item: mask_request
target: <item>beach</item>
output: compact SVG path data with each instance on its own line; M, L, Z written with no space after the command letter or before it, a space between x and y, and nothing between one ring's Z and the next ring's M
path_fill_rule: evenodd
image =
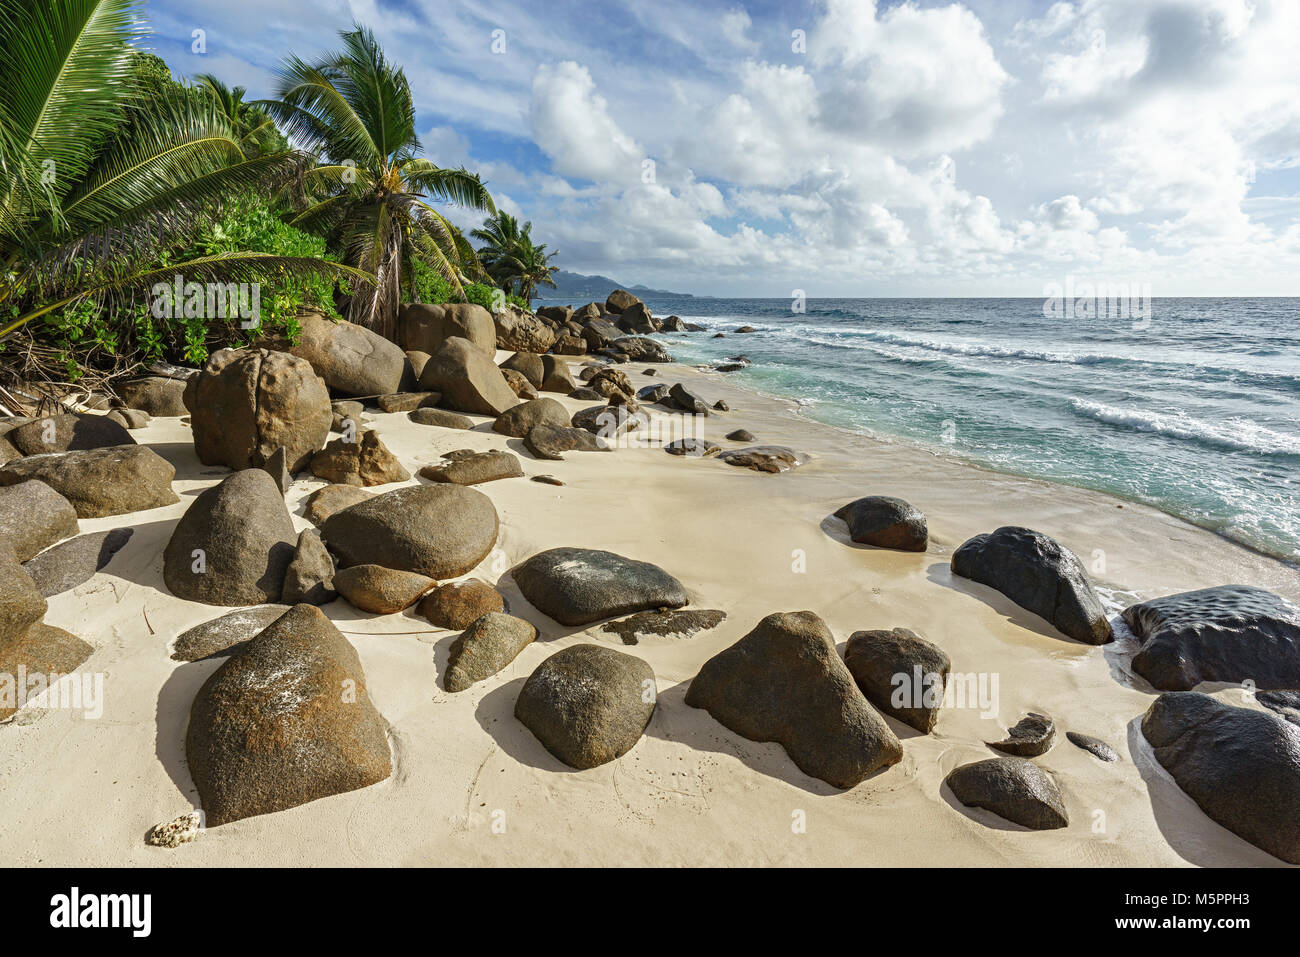
M518 454L526 476L480 484L501 517L496 549L469 575L499 585L511 613L528 619L540 633L502 672L454 695L440 684L455 632L436 629L415 613L369 616L340 598L322 608L360 655L371 699L387 725L394 773L378 784L215 827L174 850L146 845L148 829L199 806L183 747L190 701L221 661L173 662L167 646L179 633L225 611L172 596L162 584L162 549L195 495L230 473L198 462L189 427L176 417L159 417L132 435L175 465L178 505L81 522L82 533L132 526L131 541L91 581L50 599L45 621L79 635L96 649L80 670L105 674L103 717L28 707L0 726L0 837L12 866L254 866L453 865L1285 866L1209 819L1156 762L1138 726L1157 693L1127 665L1137 646L1115 615L1130 602L1221 584L1251 584L1300 602L1297 569L1150 507L1068 486L988 472L901 442L886 442L811 421L788 402L746 391L721 375L678 364L633 362L620 366L636 387L680 381L711 403L722 398L732 410L709 415L703 436L730 449L725 433L744 427L761 443L807 452L805 465L769 475L706 458L667 456L659 444L539 461L479 415L471 432L415 424L402 413L366 412L383 442L412 473L451 449L505 449ZM887 719L903 743L904 759L845 792L801 772L778 744L747 741L683 699L701 665L775 611L813 611L827 622L839 647L858 629L909 628L948 652L954 673L981 676L996 693L985 705L945 708L929 736ZM621 759L581 772L560 763L512 714L523 680L555 651L580 642L606 645L649 662L658 687L658 704L641 740ZM606 549L662 567L686 585L692 608L725 610L723 623L687 638L651 637L629 646L600 626L564 627L528 606L507 572L538 551L564 545ZM962 541L1004 525L1024 525L1054 537L1082 558L1118 627L1115 643L1092 647L1069 639L995 590L952 575L948 560ZM1053 716L1062 737L1037 763L1056 776L1071 823L1063 829L1034 832L956 802L942 781L954 767L993 755L987 746L1031 710ZM865 494L901 496L926 514L931 541L925 553L855 546L833 511ZM309 528L302 503L326 482L303 473L285 496L297 530ZM1103 738L1121 758L1108 764L1063 739L1067 729ZM1258 709L1237 685L1201 686L1227 703ZM557 396L570 414L593 403ZM557 487L528 480L545 473L566 483Z

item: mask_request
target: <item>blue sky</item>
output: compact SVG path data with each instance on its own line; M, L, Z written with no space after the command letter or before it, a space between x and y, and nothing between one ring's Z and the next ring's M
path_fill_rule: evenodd
M1045 285L1066 279L1150 283L1154 295L1300 295L1300 60L1291 49L1300 30L1297 0L971 0L965 4L839 0L808 2L531 2L480 0L144 0L154 48L180 76L209 71L260 96L273 93L275 64L290 51L308 59L335 46L336 33L357 20L370 26L413 81L425 154L445 165L464 165L481 171L501 206L530 220L563 268L703 294L764 296L941 295L1041 295ZM476 226L476 216L454 209L453 220Z

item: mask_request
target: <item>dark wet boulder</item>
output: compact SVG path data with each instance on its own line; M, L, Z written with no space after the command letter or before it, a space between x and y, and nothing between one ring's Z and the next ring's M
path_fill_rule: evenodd
M602 619L654 608L679 608L690 602L685 589L678 580L656 565L626 558L609 551L561 546L540 552L514 568L513 576L524 597L540 611L564 625L585 625Z
M448 583L437 587L423 597L418 605L418 613L436 627L451 630L465 629L474 621L491 612L503 612L505 608L504 600L499 591L486 582L479 579L472 579L465 581Z
M852 542L899 550L922 552L927 549L928 533L926 518L920 511L903 499L886 496L869 496L853 501L833 513L847 524Z
M3 532L0 542L0 556L7 553L17 562L25 562L44 549L65 538L76 535L79 531L77 511L68 500L44 482L33 479L5 487L0 485L0 528Z
M725 436L729 441L747 442L751 443L755 441L754 435L747 430L743 429L739 429L729 433Z
M11 445L26 456L137 444L128 430L121 424L101 415L64 413L34 419L7 432L5 437Z
M303 516L314 525L319 526L331 515L345 508L371 498L372 494L356 486L341 484L330 484L314 491L306 500Z
M716 455L721 452L721 447L715 443L699 438L690 437L674 440L663 447L668 454L678 456L697 457L702 458Z
M623 331L617 327L614 323L604 319L597 318L587 323L583 328L582 337L587 345L589 351L593 352L610 346L616 340L623 337Z
M1065 736L1074 745L1092 754L1099 759L1105 762L1115 762L1119 760L1119 755L1108 743L1098 738L1088 735L1073 731L1068 731Z
M1235 707L1198 692L1171 692L1160 695L1145 713L1140 727L1158 762L1208 817L1252 844L1289 863L1300 864L1300 728L1267 711Z
M709 412L709 406L705 401L687 389L679 382L669 388L669 397L677 408L688 413L707 416Z
M586 387L579 387L568 393L567 397L571 399L587 402L600 402L603 398L601 395L593 390Z
M551 460L563 460L563 452L572 451L609 451L610 447L603 439L586 430L567 426L543 425L534 426L524 437L525 448L537 458Z
M1260 704L1276 713L1293 724L1300 725L1300 691L1262 691L1255 696Z
M640 401L646 403L654 403L661 402L667 398L669 391L669 385L662 383L658 383L643 387L637 391L636 398Z
M457 337L446 340L438 352L433 355L423 369L419 382L420 389L440 392L442 407L464 413L497 416L516 404L518 399L489 355L467 340Z
M200 373L189 380L186 393L196 453L204 465L223 465L236 470L261 467L280 447L285 449L286 466L291 473L301 471L326 441L334 418L325 384L307 360L286 353L259 349L222 349L212 355Z
M414 423L423 425L462 430L468 430L474 428L474 421L465 416L444 409L423 407L408 413L408 418Z
M165 376L148 376L124 381L116 385L116 390L127 408L141 411L153 416L174 417L188 414L183 398L186 383L185 379Z
M491 551L498 533L498 517L490 498L475 489L452 484L404 487L377 496L333 514L322 526L322 537L341 565L372 564L418 573L436 579L454 578L469 572Z
M299 533L295 554L286 571L281 600L284 604L295 605L300 603L322 605L334 600L338 593L333 587L334 565L317 529L307 529Z
M384 444L376 431L366 430L349 441L345 436L332 441L310 459L310 469L313 475L333 483L364 487L407 481L411 476L394 454Z
M507 410L497 417L492 427L495 432L511 437L522 438L535 426L544 425L567 427L570 421L569 414L561 403L551 398L538 398L515 406Z
M629 333L638 334L658 332L659 324L653 317L650 310L641 301L624 308L615 324L619 329Z
M318 313L308 313L299 317L300 332L293 345L273 339L269 344L307 361L329 388L345 395L356 396L372 396L400 392L407 358L401 347L366 327L346 321L334 321Z
M424 466L418 471L421 477L437 483L452 483L466 486L504 479L522 477L524 473L518 457L510 452L501 449L474 453L441 464Z
M396 614L413 605L436 585L435 580L423 575L373 564L351 565L335 571L333 585L337 592L356 608L375 614Z
M496 674L512 662L524 648L536 638L537 631L529 622L501 612L489 612L474 620L451 645L444 685L447 691L454 693L465 690L474 684Z
M370 701L358 653L316 607L300 603L230 656L203 684L192 703L186 741L186 759L210 828L251 816L292 808L313 800L365 787L389 777L392 769L384 721Z
M608 622L600 629L606 633L617 635L625 645L636 645L643 638L689 638L699 632L717 627L727 617L725 611L709 609L660 610L639 612L622 619Z
M285 572L295 552L297 534L275 482L265 471L253 469L236 472L198 495L176 525L164 552L164 582L176 597L208 604L234 606L280 601Z
M1105 644L1112 640L1112 630L1102 605L1081 562L1074 553L1046 535L1026 528L1005 526L990 533L977 535L962 545L952 556L951 565L954 574L994 588L1022 607L1040 616L1067 636L1088 644Z
M1132 661L1132 669L1159 690L1186 691L1205 681L1252 682L1259 689L1300 689L1300 607L1265 589L1242 585L1229 585L1175 594L1128 606L1122 614L1126 623L1143 645Z
M1056 731L1054 723L1050 717L1034 712L1030 712L1010 729L1006 738L996 742L988 742L991 748L1017 757L1034 757L1046 753L1054 744L1056 737Z
M765 473L778 473L787 471L804 464L804 456L787 447L759 445L721 452L720 459L727 464L736 467L741 467Z
M133 528L119 528L106 531L84 534L55 545L25 563L23 567L33 579L41 595L47 598L73 589L89 580L100 570L107 566L111 559L133 536Z
M72 673L94 654L94 647L69 632L37 621L20 635L7 642L0 642L0 675L12 676L24 673L29 676L56 674L64 675ZM10 702L7 695L0 694L0 721L8 718L23 706L30 688L23 688Z
M514 714L555 758L576 769L592 768L621 757L635 746L652 716L658 699L653 670L644 660L610 648L589 644L580 644L563 649L544 661L526 680L516 702Z
M174 466L147 446L126 445L105 448L28 456L0 468L0 485L12 485L36 478L57 491L72 504L80 518L103 517L166 506L180 501L170 486L176 472Z
M679 317L675 315L671 315L662 321L661 331L666 332L683 332L687 331L686 323Z
M830 630L816 614L806 611L768 615L747 635L706 662L691 682L685 700L689 706L706 709L716 720L748 740L779 742L800 771L842 789L852 788L874 772L902 760L902 746L890 728L857 689L852 676L838 654Z
M644 413L630 413L626 405L610 404L603 406L595 406L579 410L572 415L571 422L573 427L585 430L604 439L613 441L621 434L639 428L644 420Z
M945 688L951 666L949 657L943 650L907 629L898 628L889 630L865 630L852 633L846 645L845 663L857 686L876 708L915 729L927 734L932 731L942 707Z
M288 611L290 606L279 604L269 604L239 609L192 627L181 634L172 642L169 654L171 659L179 661L195 661L207 658L228 656L250 639L254 637Z
M949 773L945 782L957 800L965 806L985 809L1007 820L1033 830L1063 829L1069 822L1059 789L1052 775L1027 759L1014 757L988 759L961 766Z

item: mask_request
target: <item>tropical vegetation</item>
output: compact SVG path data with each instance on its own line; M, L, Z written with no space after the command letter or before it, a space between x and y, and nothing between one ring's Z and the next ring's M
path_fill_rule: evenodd
M471 236L486 244L478 250L479 258L488 274L503 289L513 292L526 303L535 298L538 285L557 286L552 275L557 268L548 263L557 253L546 253L546 244L534 244L531 235L532 222L525 222L521 227L516 218L503 211L486 220L481 228L472 231Z

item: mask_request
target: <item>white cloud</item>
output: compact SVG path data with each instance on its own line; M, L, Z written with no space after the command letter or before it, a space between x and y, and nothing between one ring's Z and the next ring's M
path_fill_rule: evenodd
M530 116L535 143L552 159L555 171L565 176L625 183L640 178L646 153L610 117L605 99L597 92L589 70L573 61L564 61L555 65L540 65L533 80Z

